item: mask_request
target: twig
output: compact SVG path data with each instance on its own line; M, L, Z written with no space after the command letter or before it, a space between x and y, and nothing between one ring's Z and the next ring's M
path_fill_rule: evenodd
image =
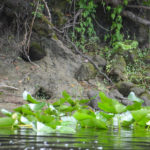
M99 74L103 75L113 86L113 83L111 79L104 73L99 69L98 65L94 63L94 61L87 56L82 53L82 52L78 50L77 46L70 40L68 36L67 35L68 42L72 44L72 45L75 49L76 53L77 53L82 56L82 57L86 59L92 64L93 64L94 67L98 70Z
M139 8L146 9L150 10L150 7L148 6L135 5L128 5L125 7L132 8Z
M48 15L48 19L51 23L52 21L52 19L50 11L46 1L44 0L42 0L46 8Z
M13 90L18 90L18 88L12 86L4 85L0 85L0 88L7 88Z

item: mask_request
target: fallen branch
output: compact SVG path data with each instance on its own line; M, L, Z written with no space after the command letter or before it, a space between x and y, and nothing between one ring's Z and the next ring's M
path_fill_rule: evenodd
M122 15L129 18L133 21L147 26L150 26L150 21L149 21L146 19L144 19L135 15L135 14L130 11L124 11L123 10Z
M4 85L0 85L0 88L5 88L13 90L18 90L18 88L12 86Z
M150 7L148 6L135 5L128 5L125 7L132 8L140 8L150 10Z

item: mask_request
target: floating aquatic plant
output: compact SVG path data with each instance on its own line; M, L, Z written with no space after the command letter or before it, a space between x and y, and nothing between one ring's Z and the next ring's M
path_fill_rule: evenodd
M32 97L30 93L25 90L23 94L23 99L29 103L18 107L14 109L14 112L10 112L5 109L1 109L1 112L7 117L0 117L0 127L22 127L31 128L38 134L45 134L57 132L62 133L75 133L78 128L88 128L107 129L110 125L117 127L123 126L130 127L132 124L133 128L135 124L140 126L149 127L150 125L150 107L142 107L143 100L139 99L132 91L128 97L129 100L134 102L132 105L126 106L118 102L117 100L109 98L102 92L99 93L100 97L100 102L98 102L98 106L101 110L96 112L89 107L85 104L90 100L85 99L79 100L75 100L65 91L61 94L64 96L57 101L53 103L48 103L39 101Z

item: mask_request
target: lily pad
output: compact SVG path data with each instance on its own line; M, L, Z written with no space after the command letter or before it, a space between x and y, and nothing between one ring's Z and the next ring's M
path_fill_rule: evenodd
M130 92L128 96L128 98L131 102L132 101L143 103L145 101L141 99L136 96L134 92Z
M121 113L126 111L126 106L125 106L117 101L117 100L109 98L102 92L99 93L101 101L102 102L98 102L98 107L104 111L107 112L116 114Z
M0 118L0 127L8 127L13 126L13 124L15 120L10 117L3 117L5 118Z

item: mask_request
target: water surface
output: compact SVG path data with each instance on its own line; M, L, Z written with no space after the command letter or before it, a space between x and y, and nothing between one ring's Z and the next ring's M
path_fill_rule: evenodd
M146 130L147 129L138 129L134 130L130 129L119 129L121 130L116 129L102 130L81 129L76 132L78 133L72 134L56 134L42 135L38 135L30 129L11 130L9 129L0 129L0 149L5 150L5 149L9 150L35 150L64 150L62 149L71 150L103 150L107 149L112 150L120 150L124 149L141 150L141 149L148 150L150 149L150 131Z

